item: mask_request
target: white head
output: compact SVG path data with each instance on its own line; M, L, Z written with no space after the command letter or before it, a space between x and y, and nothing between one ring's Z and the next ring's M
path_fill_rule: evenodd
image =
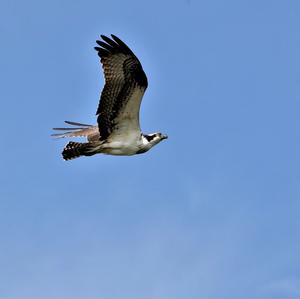
M139 153L143 153L146 152L154 146L163 140L168 138L168 136L161 133L154 133L150 134L143 134L142 137L143 142L143 146L139 152Z

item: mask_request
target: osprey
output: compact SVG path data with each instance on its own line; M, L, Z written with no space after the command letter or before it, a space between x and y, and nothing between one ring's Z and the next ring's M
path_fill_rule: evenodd
M103 67L105 80L105 84L101 94L100 100L96 114L97 116L97 125L89 125L75 122L65 121L65 123L77 127L65 128L52 128L55 130L62 130L67 132L51 135L59 138L68 137L86 137L87 142L82 143L70 141L63 150L62 155L65 160L73 159L82 156L91 156L99 153L113 155L123 155L127 156L144 153L151 149L152 147L168 137L162 133L142 134L139 121L139 112L142 99L148 84L147 78L138 59L126 44L113 34L110 38L101 34L102 41L95 41L100 47L95 47Z

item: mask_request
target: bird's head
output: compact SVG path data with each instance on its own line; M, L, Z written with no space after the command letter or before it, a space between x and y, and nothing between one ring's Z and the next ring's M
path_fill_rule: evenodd
M155 133L144 135L143 135L145 142L148 148L149 145L149 149L163 140L168 138L168 136L164 134L157 132L159 133Z

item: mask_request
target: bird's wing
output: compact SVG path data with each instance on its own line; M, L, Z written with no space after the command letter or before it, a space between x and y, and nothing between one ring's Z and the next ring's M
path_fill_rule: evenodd
M105 81L105 85L102 91L97 113L98 117L98 124L100 135L100 140L105 140L112 134L136 134L140 135L139 112L141 101L148 84L147 79L140 62L134 54L124 42L114 35L111 35L112 39L101 34L102 41L96 41L100 47L95 47L101 60L104 72Z

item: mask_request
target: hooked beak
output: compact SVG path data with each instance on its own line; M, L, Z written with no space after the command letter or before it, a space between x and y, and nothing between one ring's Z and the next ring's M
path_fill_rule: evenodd
M164 133L161 137L162 140L167 139L168 139L168 135L164 135Z

